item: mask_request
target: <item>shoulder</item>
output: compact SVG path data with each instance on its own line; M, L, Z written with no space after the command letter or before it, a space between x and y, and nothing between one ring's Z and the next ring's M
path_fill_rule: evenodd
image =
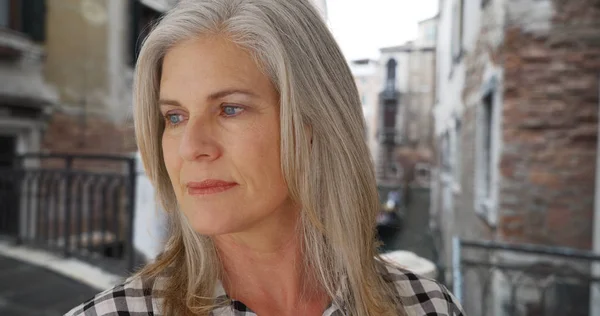
M437 281L418 275L407 270L392 264L384 263L385 267L383 277L386 282L392 284L396 291L403 308L410 315L436 315L459 316L464 316L464 312L459 302L445 286Z
M123 283L102 292L68 312L63 316L106 316L130 314L143 315L151 315L156 313L157 302L153 298L152 293L155 286L154 282L145 280L138 276L135 276L128 279Z

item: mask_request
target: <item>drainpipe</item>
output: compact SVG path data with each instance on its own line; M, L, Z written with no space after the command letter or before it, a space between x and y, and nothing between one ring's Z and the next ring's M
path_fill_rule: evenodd
M593 246L593 251L596 253L600 253L600 141L597 141L597 150L596 159L597 157L596 170L595 195L594 209ZM590 311L589 315L594 316L600 316L600 293L599 282L595 282L590 285ZM600 275L600 263L592 263L592 276L596 277ZM598 124L598 139L600 140L600 121ZM598 96L599 110L600 115L600 92ZM598 80L598 85L600 89L600 74Z

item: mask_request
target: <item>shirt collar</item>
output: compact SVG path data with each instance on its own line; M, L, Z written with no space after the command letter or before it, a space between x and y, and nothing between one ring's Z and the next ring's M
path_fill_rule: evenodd
M340 310L345 311L346 309L344 297L344 293L347 287L347 277L343 277L340 281L339 286L333 299L326 309L326 313L323 315L330 315L332 311ZM217 304L226 302L233 303L234 301L229 297L224 288L222 281L219 280L218 279L213 292L213 296Z
M227 301L230 300L223 286L223 285L222 281L218 280L217 281L213 294L214 299L215 297L215 302L219 304Z

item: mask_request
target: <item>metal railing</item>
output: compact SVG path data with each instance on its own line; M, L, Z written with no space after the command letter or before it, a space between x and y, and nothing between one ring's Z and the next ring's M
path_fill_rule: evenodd
M0 235L10 238L18 244L24 244L60 253L66 256L75 256L95 263L113 260L123 269L130 270L134 268L133 225L136 179L135 159L128 157L90 155L56 155L28 154L12 158L12 166L0 168Z
M600 290L598 283L600 278L592 273L600 263L600 255L591 252L568 248L521 244L514 245L489 241L467 241L456 238L453 241L453 292L465 308L467 315L509 315L513 316L528 315L571 315L575 316L590 315L590 298L593 291Z

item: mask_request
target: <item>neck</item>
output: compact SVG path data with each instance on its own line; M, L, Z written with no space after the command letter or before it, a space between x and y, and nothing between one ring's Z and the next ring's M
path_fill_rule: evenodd
M313 273L307 269L302 252L302 235L298 229L299 217L296 213L294 217L278 221L275 225L264 226L260 229L250 230L244 232L213 237L220 257L224 274L223 285L226 291L231 298L241 301L257 313L264 306L281 304L281 308L295 308L312 304L326 305L329 299L315 278ZM272 314L265 310L265 314Z

